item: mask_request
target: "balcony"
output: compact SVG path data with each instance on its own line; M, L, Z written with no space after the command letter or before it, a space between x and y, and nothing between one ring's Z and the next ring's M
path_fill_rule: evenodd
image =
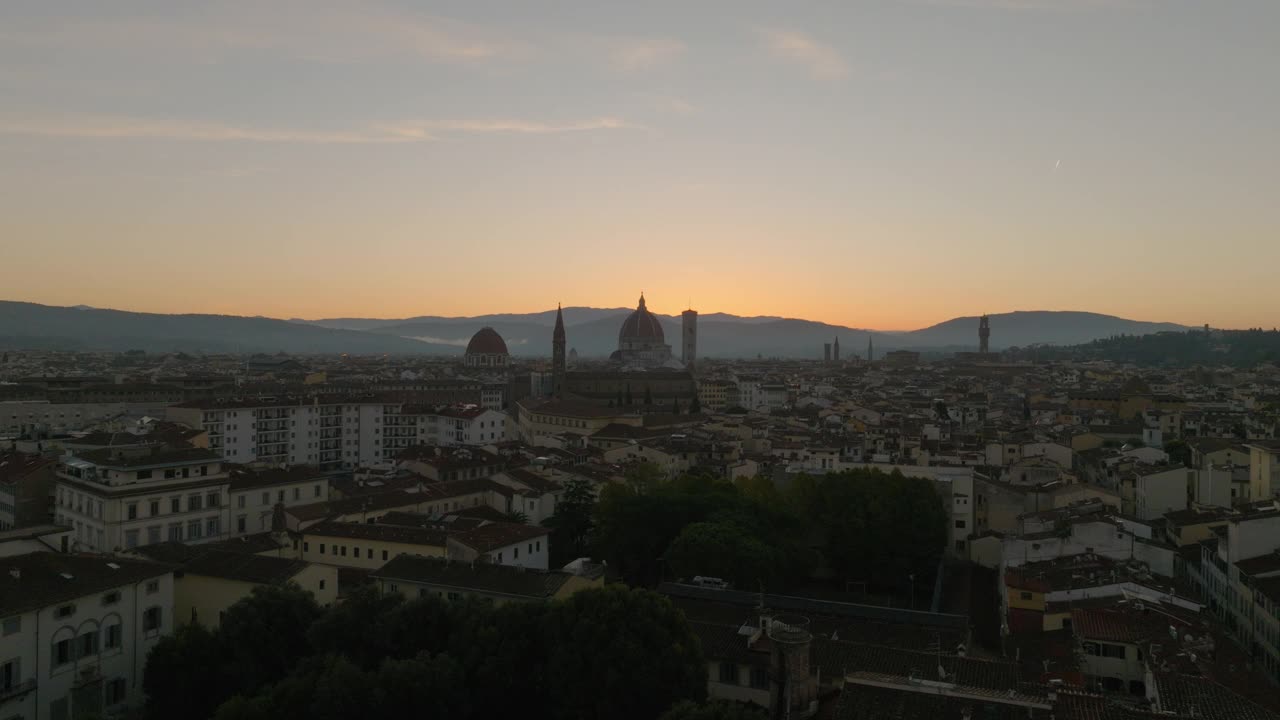
M5 686L0 686L0 703L13 699L22 697L36 689L37 685L35 678L29 680Z

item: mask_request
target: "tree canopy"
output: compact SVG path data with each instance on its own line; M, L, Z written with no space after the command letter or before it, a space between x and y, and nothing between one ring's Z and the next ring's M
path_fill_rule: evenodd
M824 565L840 579L867 582L876 587L898 587L913 573L923 579L932 577L947 542L947 515L941 498L930 480L871 470L860 470L817 476L801 475L791 479L783 492L769 478L751 478L732 483L708 476L688 475L638 491L632 486L608 486L595 510L593 542L596 552L633 584L650 585L663 580L699 575L720 577L743 589L777 590L806 581L815 566Z
M231 607L217 633L191 624L160 643L148 659L144 678L148 717L216 718L220 720L322 720L365 716L483 718L527 714L531 707L549 717L609 716L630 720L650 720L681 700L701 700L705 697L706 665L698 642L681 614L662 595L617 586L582 591L561 602L494 604L480 599L445 600L435 596L406 600L397 594L381 595L369 588L352 594L342 605L312 613L296 606L297 588L266 588ZM274 632L250 642L244 633L260 627L280 627L280 647L273 647ZM278 663L292 657L287 669Z

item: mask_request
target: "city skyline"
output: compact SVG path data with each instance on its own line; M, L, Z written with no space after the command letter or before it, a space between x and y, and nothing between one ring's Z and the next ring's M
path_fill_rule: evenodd
M293 318L465 315L546 310L555 304L626 308L642 288L658 313L678 314L690 299L700 311L802 318L873 330L916 329L955 317L1018 310L1076 310L1195 326L1272 327L1280 293L1276 285L1280 98L1270 71L1280 6L1250 0L1211 7L1191 0L874 0L783 9L766 3L706 3L693 7L555 2L540 7L328 0L261 7L239 3L6 4L0 11L0 232L9 241L0 277L5 299L150 312L201 312Z

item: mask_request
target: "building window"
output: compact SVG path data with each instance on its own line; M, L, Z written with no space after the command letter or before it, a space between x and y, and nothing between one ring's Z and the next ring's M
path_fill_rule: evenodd
M237 507L240 509L244 509L246 506L246 496L243 494L237 497Z
M104 648L109 650L112 649L118 649L121 647L122 635L122 626L118 623L109 626L105 629Z
M966 520L955 520L955 528L960 529L966 529Z
M182 525L179 523L173 523L168 526L168 541L180 542L182 539Z
M74 648L72 638L68 638L54 642L52 656L52 667L55 668L72 662L74 658Z
M10 690L21 682L20 662L20 658L14 658L0 665L0 693Z
M138 515L138 508L137 503L129 503L127 506L127 519L132 520L137 519Z
M75 604L66 604L68 605L63 605L57 608L55 612L55 617L60 618L67 618L75 613Z
M309 552L309 542L305 541L303 543L303 548L304 552Z
M317 484L317 485L314 486L314 492L313 496L316 497L320 497L321 495L321 486Z
M203 497L197 494L188 495L188 511L198 511L203 509Z
M181 512L181 499L178 497L174 497L170 499L170 512L175 514Z
M768 683L768 674L765 668L757 666L750 667L749 683L751 688L756 689L767 689Z
M124 703L126 699L127 687L126 681L122 678L115 678L106 684L105 691L105 704L109 706L114 706Z
M261 505L270 505L270 497L269 492L262 492L262 498Z
M152 580L148 581L145 587L145 591L147 595L158 593L160 589L160 584L158 580Z
M324 553L325 555L325 550L326 546L325 543L320 543L319 546L319 554L323 555Z
M237 517L237 532L241 534L246 532L247 519L245 515L241 515Z
M345 557L347 554L347 546L340 546L339 550L342 557Z
M144 632L155 632L160 630L162 621L161 608L157 607L152 607L144 610L143 621L143 628Z
M139 536L139 530L128 530L125 534L125 544L126 548L135 548L138 546Z
M7 636L15 634L21 631L21 616L15 616L4 620L2 625L0 625L0 635Z
M200 520L193 520L188 522L187 529L187 540L201 539L202 535L202 528Z
M208 507L215 508L220 507L220 493L215 492L213 493L208 493L207 498L207 503Z
M738 668L736 664L728 662L721 662L719 668L719 681L724 684L738 684Z
M109 606L119 602L121 596L119 591L112 591L103 595L102 600L102 606Z
M295 501L300 500L301 494L301 489L296 486L293 490L293 498Z
M78 657L83 658L92 656L98 654L98 642L99 640L97 631L83 633L79 638L79 648Z
M206 537L217 537L220 533L220 519L216 517L206 518Z
M385 561L388 559L388 551L383 549L382 554L382 560Z
M150 500L149 503L149 515L152 517L158 516L160 513L160 504L159 500Z
M374 553L373 549L368 547L367 552L367 558L369 559L373 559Z

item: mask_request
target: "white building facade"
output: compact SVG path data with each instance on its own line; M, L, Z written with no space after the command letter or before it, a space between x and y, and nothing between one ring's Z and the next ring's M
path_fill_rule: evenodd
M56 523L73 528L73 550L96 552L112 552L165 541L206 542L227 538L227 506L229 479L217 454L208 450L152 447L126 450L97 450L63 458L58 465L54 509Z
M173 574L167 566L141 562L49 553L36 553L6 558L7 573L0 584L0 662L0 717L50 720L105 716L142 705L142 682L147 653L173 629Z

